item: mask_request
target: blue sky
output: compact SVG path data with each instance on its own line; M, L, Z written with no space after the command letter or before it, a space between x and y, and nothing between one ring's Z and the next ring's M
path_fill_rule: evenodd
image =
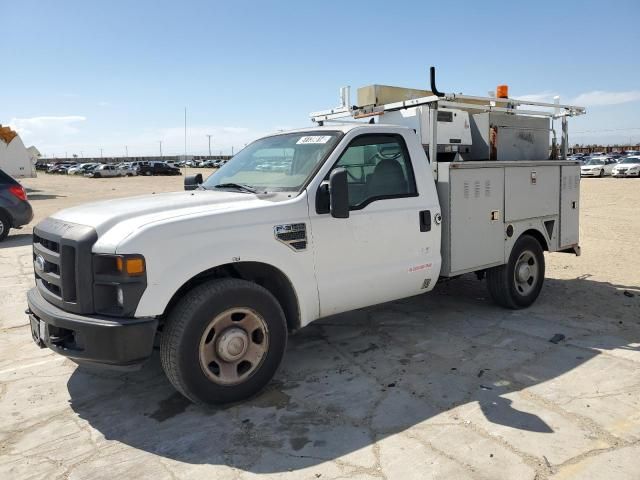
M188 154L207 153L207 134L213 134L213 152L228 152L269 131L309 125L308 112L337 105L340 85L355 87L376 83L428 89L428 65L436 65L440 90L484 95L498 84L508 83L511 96L548 100L559 94L563 102L576 101L588 108L588 116L571 121L571 142L640 142L640 1L526 1L449 1L445 2L361 1L283 2L251 1L56 1L2 1L0 24L2 47L0 122L18 128L26 144L35 144L43 154L96 156L102 147L105 155L123 155L127 145L130 155L156 154L162 139L164 154L183 153L183 108L188 110Z

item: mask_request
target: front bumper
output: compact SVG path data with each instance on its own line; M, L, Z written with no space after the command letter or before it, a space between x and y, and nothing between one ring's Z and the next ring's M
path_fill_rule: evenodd
M600 170L596 170L598 171L581 171L581 176L599 177L600 175Z
M158 321L154 318L117 318L93 315L80 315L65 311L46 301L37 289L33 288L27 293L28 311L30 319L33 340L42 348L47 347L56 352L77 361L114 366L124 366L139 365L151 356Z

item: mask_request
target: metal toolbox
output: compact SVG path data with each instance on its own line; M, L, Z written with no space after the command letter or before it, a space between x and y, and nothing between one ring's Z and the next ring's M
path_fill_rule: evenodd
M471 116L471 125L472 145L470 151L470 160L518 161L529 160L549 160L550 146L550 118L523 116L519 116L505 113L489 112L486 113L477 113Z

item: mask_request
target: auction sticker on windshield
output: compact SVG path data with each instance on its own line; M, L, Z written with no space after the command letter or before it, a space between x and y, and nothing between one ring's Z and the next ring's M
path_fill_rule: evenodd
M324 144L328 142L332 137L330 136L304 136L299 139L296 143L297 144Z

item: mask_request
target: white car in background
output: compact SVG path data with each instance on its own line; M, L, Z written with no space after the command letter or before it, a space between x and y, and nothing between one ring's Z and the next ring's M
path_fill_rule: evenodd
M96 166L99 165L96 163L83 163L76 166L74 166L68 169L66 173L70 175L83 175L91 170Z
M581 176L599 177L603 177L606 175L611 175L614 167L618 164L614 160L607 157L591 157L586 163L581 166Z
M126 171L122 169L115 165L101 165L85 175L86 176L94 178L119 177L127 175Z
M624 158L616 165L612 171L612 177L640 177L640 156L635 156L633 157L628 157Z

